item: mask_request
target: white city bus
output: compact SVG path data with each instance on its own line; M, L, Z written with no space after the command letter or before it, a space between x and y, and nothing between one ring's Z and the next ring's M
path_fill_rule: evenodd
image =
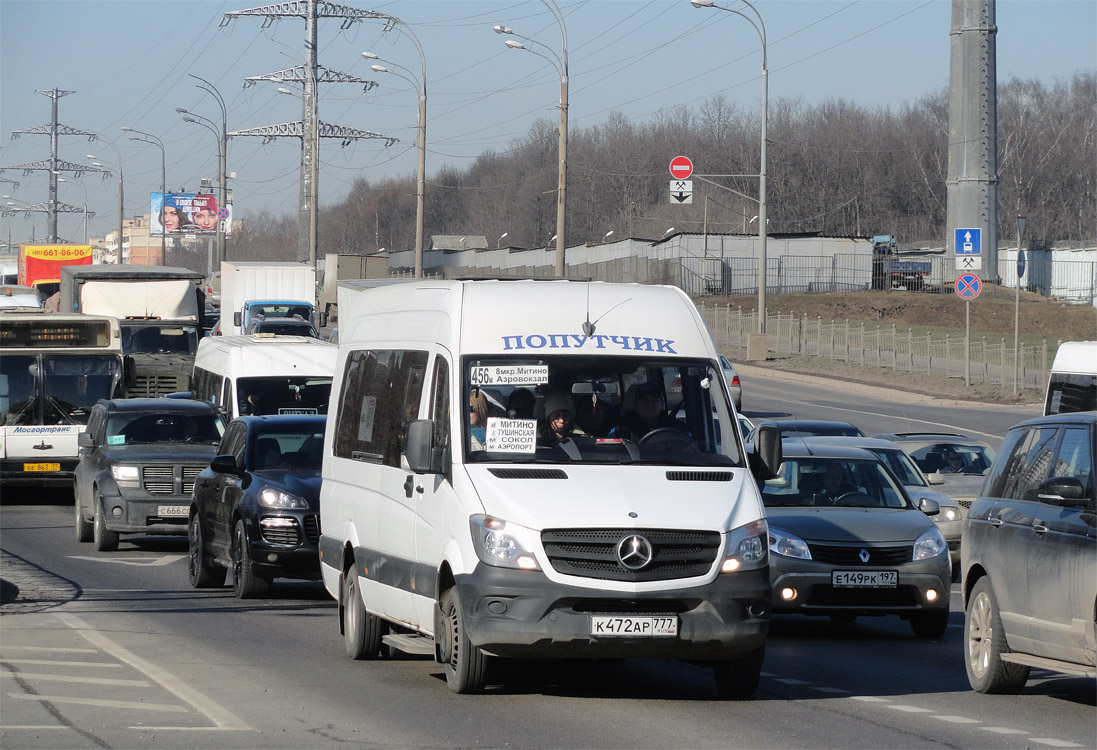
M50 313L24 310L0 310L0 480L4 485L27 484L70 486L78 457L78 434L84 429L91 407L100 399L124 395L125 383L120 331L117 319L101 316Z

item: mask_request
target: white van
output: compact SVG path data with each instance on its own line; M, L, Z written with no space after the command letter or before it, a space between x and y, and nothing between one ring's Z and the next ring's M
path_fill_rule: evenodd
M1046 393L1044 416L1062 413L1097 410L1097 341L1081 341L1079 342L1064 342L1059 347L1053 362Z
M263 334L250 335L206 337L200 340L195 360L191 386L191 397L216 404L229 420L244 415L290 414L327 414L331 385L338 349L332 344L310 337Z
M387 649L432 651L444 667L450 689L462 693L482 690L490 657L664 657L712 664L721 695L745 699L758 684L771 603L766 519L710 333L690 300L675 287L559 281L423 281L378 288L341 287L339 353L323 465L320 556L324 586L339 602L340 625L350 657L371 660ZM759 439L756 474L769 477L780 462L780 441L772 430ZM581 432L565 429L563 413L570 409Z

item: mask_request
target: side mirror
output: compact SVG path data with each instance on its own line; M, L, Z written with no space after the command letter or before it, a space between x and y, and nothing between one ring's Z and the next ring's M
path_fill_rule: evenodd
M218 473L240 474L240 472L233 455L229 454L215 456L210 463L211 470Z
M780 466L783 462L783 457L781 435L779 428L774 425L763 425L754 430L754 450L750 455L752 472L758 480L763 481L771 479L778 476Z
M233 313L233 317L234 325L238 327L242 325L242 316L241 312L237 311Z
M328 317L326 312L319 312L318 315L318 328L323 328L327 326Z
M404 457L410 470L418 474L427 473L436 473L440 470L435 460L432 446L434 426L432 420L426 419L419 419L408 422Z
M89 448L94 447L95 443L92 435L85 431L83 431L78 434L78 446L81 448Z
M940 507L939 503L931 498L922 498L918 503L918 509L928 516L932 516L940 513Z
M941 485L945 483L944 477L938 470L927 475L927 479L930 485Z
M1080 480L1075 477L1057 476L1048 479L1041 483L1036 492L1037 500L1048 504L1065 507L1076 507L1085 505L1085 489Z

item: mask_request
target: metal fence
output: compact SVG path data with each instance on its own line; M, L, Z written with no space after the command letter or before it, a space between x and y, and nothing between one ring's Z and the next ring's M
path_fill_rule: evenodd
M766 259L766 294L790 294L820 292L845 292L878 289L900 288L920 293L952 293L958 276L963 272L955 268L954 258L936 255L917 258L904 257L903 264L921 264L921 272L892 277L887 271L886 261L866 254L837 254L829 256L785 256ZM1097 304L1097 262L1054 260L1047 254L1029 253L1026 272L1021 278L1021 289L1046 296L1084 304ZM758 259L753 257L723 258L684 256L681 260L681 286L691 297L751 295L758 291ZM1017 284L1016 251L1000 250L998 261L997 284L1012 290ZM982 273L983 278L993 278L988 274Z
M914 335L912 329L902 330L896 326L871 328L864 324L845 321L828 321L778 313L766 315L766 350L781 354L815 356L841 361L854 366L888 368L898 371L967 379L970 383L1043 390L1048 379L1048 348L1046 342L1038 346L1021 346L1016 350L1003 339L996 341L984 338L969 341L966 350L963 337ZM702 301L698 307L719 346L746 347L748 336L757 330L756 312Z

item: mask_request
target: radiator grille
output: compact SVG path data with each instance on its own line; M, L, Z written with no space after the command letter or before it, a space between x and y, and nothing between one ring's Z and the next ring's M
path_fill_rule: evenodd
M913 545L897 546L836 545L808 543L809 549L813 560L825 563L844 566L865 566L898 565L910 562L913 557ZM862 549L868 552L868 560L862 560L861 556Z
M814 586L805 603L806 607L819 606L863 607L867 609L876 609L893 607L915 607L918 603L918 595L912 587L902 586L893 589L881 588L861 588L839 589L828 586Z
M182 377L173 375L142 375L138 374L133 387L127 389L127 394L130 398L163 396L178 391L187 389Z
M305 535L307 542L314 545L319 543L320 533L320 521L318 515L309 515L304 518L305 528Z
M296 518L274 517L260 518L260 526L262 535L265 541L275 544L298 545L301 538L300 527Z
M568 477L564 471L559 469L536 469L514 468L492 468L488 471L498 478L505 479L567 479Z
M667 471L666 476L668 481L711 482L729 482L733 477L733 473L728 471Z
M720 549L721 535L716 532L692 530L634 529L562 529L542 531L542 542L554 570L563 574L598 579L636 582L667 580L704 575L710 570ZM645 538L651 545L651 562L639 570L630 570L621 563L617 555L618 544L635 536Z

